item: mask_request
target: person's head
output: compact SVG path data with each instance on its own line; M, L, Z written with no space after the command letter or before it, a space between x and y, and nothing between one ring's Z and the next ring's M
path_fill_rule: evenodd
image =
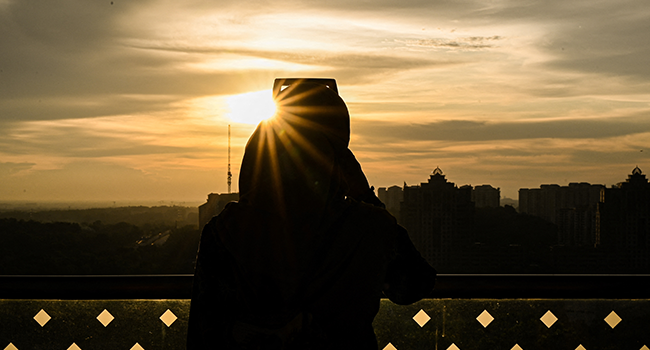
M350 137L350 121L347 107L337 93L322 85L305 83L292 85L279 94L277 100L277 114L272 118L260 123L247 144L241 168L239 184L241 201L249 203L284 216L288 219L313 221L315 215L322 215L332 204L343 200L347 190L341 171L340 154L347 151Z
M350 137L350 118L346 104L337 92L321 84L307 82L291 85L279 93L276 99L278 111L277 117L305 130L312 129L316 130L328 138L337 149L348 149Z

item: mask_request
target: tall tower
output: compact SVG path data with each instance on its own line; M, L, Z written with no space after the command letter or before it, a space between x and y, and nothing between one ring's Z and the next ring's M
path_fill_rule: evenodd
M231 138L230 125L228 125L228 132L227 136L228 140L228 155L227 159L228 163L227 181L228 189L228 193L212 193L208 194L207 202L199 206L199 228L201 228L211 220L215 216L219 214L229 202L235 201L239 200L239 193L232 193L231 188L232 179L231 166L231 159L230 155L231 151Z
M230 151L231 153L231 143L230 145L231 140L230 123L228 126L228 169L227 176L228 194L232 193L231 190L232 177L231 168Z

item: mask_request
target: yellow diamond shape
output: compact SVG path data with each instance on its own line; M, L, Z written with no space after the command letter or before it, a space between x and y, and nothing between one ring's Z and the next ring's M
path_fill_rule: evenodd
M3 350L19 350L11 343L9 343L9 345Z
M618 325L622 320L613 310L604 320L612 329Z
M105 308L97 317L97 320L101 323L106 327L107 325L111 323L114 318Z
M423 310L421 309L413 318L416 323L418 323L419 326L422 327L431 319L427 313Z
M640 350L650 350L645 344Z
M587 349L580 344L576 349L577 350L585 350Z
M460 348L459 348L453 343L446 349L449 350L460 350Z
M484 328L488 326L494 319L487 311L488 310L484 310L477 318L477 321L482 324Z
M556 316L549 310L539 319L548 327L546 328L549 328L558 320Z
M43 327L51 318L42 308L34 317L37 323Z
M70 350L82 350L74 343L67 349Z
M144 350L144 348L143 348L137 343L129 350Z
M382 349L385 350L398 350L390 343L389 343Z
M169 327L174 323L177 318L172 312L168 309L160 318L164 324L168 326Z
M517 344L515 344L515 346L510 350L524 350Z

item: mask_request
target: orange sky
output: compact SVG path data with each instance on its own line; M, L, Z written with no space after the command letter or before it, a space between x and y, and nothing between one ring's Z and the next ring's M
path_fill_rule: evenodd
M501 187L502 195L516 199L518 189L548 183L588 182L610 185L624 180L635 166L650 172L650 64L650 9L641 0L616 2L562 1L342 1L219 2L201 1L82 1L50 2L0 0L0 157L0 201L62 201L93 200L142 202L163 200L200 204L209 192L226 192L227 124L232 124L232 162L235 191L242 148L255 125L233 121L233 95L269 90L275 77L331 77L337 79L341 96L348 104L352 119L352 147L374 187L421 183L439 166L454 183Z

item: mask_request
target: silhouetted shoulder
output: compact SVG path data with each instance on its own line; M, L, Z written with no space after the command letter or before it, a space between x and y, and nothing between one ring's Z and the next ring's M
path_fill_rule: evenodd
M399 225L396 220L387 210L360 202L356 209L358 215L362 216L366 226L372 227L376 239L383 239L385 243L387 263L383 286L383 294L393 302L403 305L410 304L420 300L430 295L435 285L436 271L419 253L411 241L406 229Z
M430 295L435 283L436 271L421 255L414 246L407 232L387 210L361 202L353 201L345 217L341 236L338 240L353 240L367 260L371 260L378 264L382 265L382 290L384 295L397 304L410 304Z
M356 216L362 220L366 221L367 224L380 227L385 226L393 226L398 224L394 216L389 213L386 209L362 202L353 202L350 211Z

